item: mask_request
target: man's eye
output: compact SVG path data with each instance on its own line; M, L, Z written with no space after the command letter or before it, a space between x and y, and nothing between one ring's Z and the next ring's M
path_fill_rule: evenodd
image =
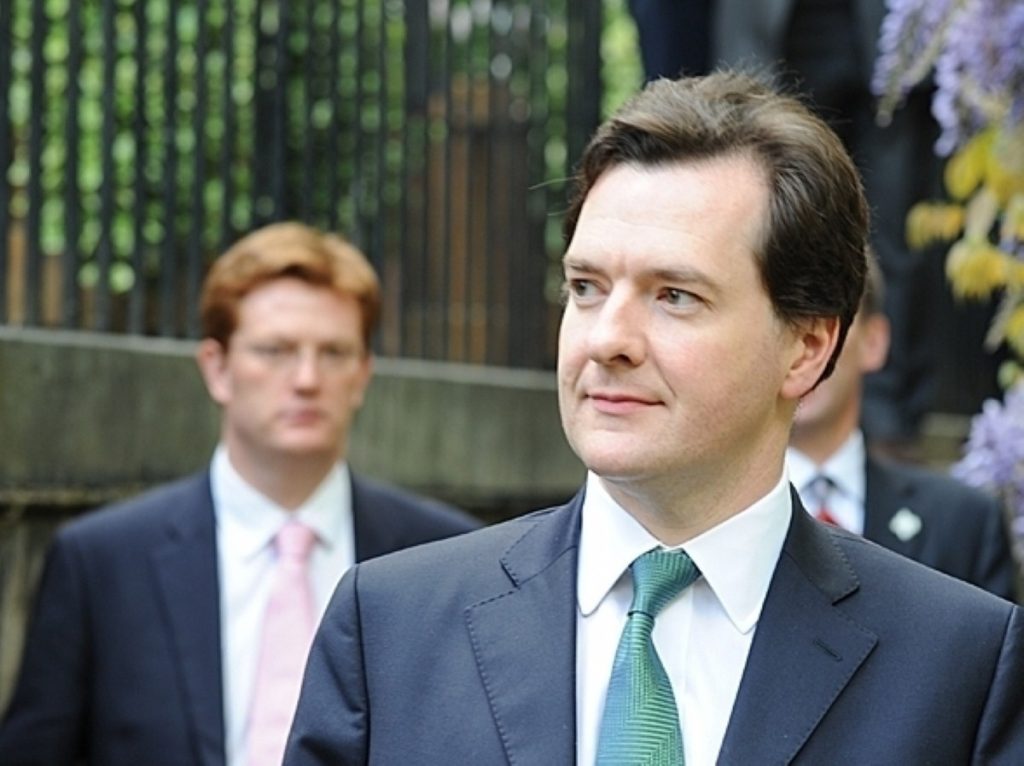
M696 299L694 295L688 291L677 288L665 288L663 295L664 299L672 306L684 306L693 303Z
M358 351L354 347L348 346L326 346L321 351L322 356L333 361L342 361L357 357Z
M251 347L258 355L269 358L279 358L287 355L290 350L285 344L258 344Z
M573 279L569 281L569 290L575 297L588 297L594 294L596 288L592 281L584 279Z

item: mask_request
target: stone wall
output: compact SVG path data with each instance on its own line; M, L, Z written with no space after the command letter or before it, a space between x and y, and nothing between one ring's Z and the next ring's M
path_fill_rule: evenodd
M4 707L21 652L25 620L47 543L59 522L91 508L198 469L207 462L218 435L217 411L208 398L192 358L192 342L79 333L0 328L0 685L0 711ZM580 483L584 471L569 449L560 428L552 373L378 358L374 382L356 422L349 452L356 471L455 503L491 522L569 497Z

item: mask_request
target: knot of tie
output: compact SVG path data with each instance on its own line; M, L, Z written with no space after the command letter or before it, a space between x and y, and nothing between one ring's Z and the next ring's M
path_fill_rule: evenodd
M820 505L825 505L835 488L835 484L829 476L820 472L814 476L808 483L807 487L810 495Z
M642 613L653 618L682 591L696 580L700 572L690 557L682 550L654 549L638 557L631 565L634 587L634 594L629 614Z
M316 539L315 532L309 527L297 521L289 521L281 527L276 536L275 541L278 552L282 560L298 563L305 563L309 557Z

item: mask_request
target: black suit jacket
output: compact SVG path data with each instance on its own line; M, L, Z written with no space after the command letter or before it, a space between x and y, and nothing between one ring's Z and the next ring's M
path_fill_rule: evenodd
M712 27L712 63L725 63L731 65L775 66L783 64L782 60L785 39L797 0L715 0ZM886 0L852 0L850 4L855 36L864 54L860 73L865 87L869 86L873 74L879 30L886 11ZM835 30L837 39L847 41L848 30Z
M344 575L314 642L285 759L285 766L391 764L572 764L575 759L575 672L576 582L581 496L568 505L359 565ZM794 513L755 634L718 761L722 765L841 764L963 766L967 764L1018 766L1024 762L1024 613L1014 605L845 532L822 525L803 513L794 492Z
M100 766L223 766L225 761L219 599L214 513L208 473L204 472L77 520L59 531L49 552L28 634L20 679L0 732L0 764L51 766L84 763ZM351 485L357 561L409 546L465 531L477 525L468 515L355 476Z
M1016 598L1016 568L1001 507L995 499L952 478L914 467L879 460L869 457L866 462L865 537L924 564L976 585L1009 600ZM900 535L900 521L920 521L919 529L911 534L912 526Z

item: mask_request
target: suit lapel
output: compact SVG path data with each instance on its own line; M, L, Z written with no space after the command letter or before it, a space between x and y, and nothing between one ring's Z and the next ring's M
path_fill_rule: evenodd
M894 521L898 514L909 514L910 518L922 523L920 517L909 506L913 489L897 475L872 458L868 458L866 462L865 513L864 537L900 554L916 559L926 530L919 530L903 539L893 532Z
M787 537L762 610L719 758L718 764L790 763L876 644L877 636L851 621L836 605L859 587L856 577L839 548L831 541L831 532L815 524L802 510L794 491L794 511Z
M154 550L152 559L169 626L172 641L201 762L208 766L224 766L224 738L219 596L214 514L208 475L203 473L182 499L181 507L168 508L167 540Z
M580 514L583 495L579 495L567 506L543 515L507 552L500 562L511 581L511 589L466 609L466 620L479 670L509 763L549 763L570 764L575 762L575 696L576 580Z
M360 562L395 550L401 546L387 525L380 523L378 514L373 513L374 500L371 489L350 473L351 500L356 562Z

